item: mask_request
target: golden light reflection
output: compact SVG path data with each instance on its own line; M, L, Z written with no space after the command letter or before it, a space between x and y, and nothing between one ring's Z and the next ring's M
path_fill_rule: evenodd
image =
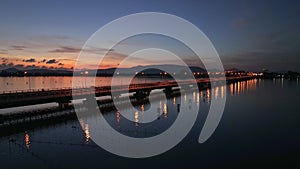
M88 143L90 141L90 137L89 126L88 124L85 124L84 130L85 134L86 143Z
M185 92L184 97L184 102L185 104L187 100L187 96Z
M234 93L234 84L230 84L229 89L231 95L235 94Z
M165 102L164 106L163 111L164 118L167 118L167 104Z
M214 96L216 100L219 96L219 86L217 86L214 91Z
M141 111L144 112L145 110L145 106L143 105L145 104L141 105Z
M84 128L84 122L81 118L79 121L82 128Z
M236 92L237 90L237 95L239 95L241 91L241 82L238 82L236 88L237 86Z
M139 118L139 114L137 110L134 115L135 122L135 126L138 127Z
M241 93L244 93L246 87L245 86L245 82L243 82L245 81L241 82L241 88L240 89Z
M121 115L119 111L116 112L116 118L118 126L120 124L121 116Z
M224 91L225 86L221 86L221 98L224 98L225 93L225 89Z
M160 111L162 108L162 101L160 101L159 105Z
M176 97L174 97L173 100L173 104L176 105Z
M28 133L26 131L25 136L25 138L24 139L26 148L29 149L30 147L30 137Z
M207 98L207 102L210 102L211 97L210 92L210 90L208 88L206 91Z
M85 139L86 143L89 143L90 139L90 136L89 125L84 123L84 122L81 118L79 121L83 131L85 135Z
M193 92L193 101L196 101L196 92Z
M196 103L198 107L200 103L200 93L198 91L196 98Z
M231 95L237 95L247 92L247 91L255 89L257 85L258 81L257 79L253 79L251 80L246 81L242 82L239 82L233 83L229 85L229 91Z

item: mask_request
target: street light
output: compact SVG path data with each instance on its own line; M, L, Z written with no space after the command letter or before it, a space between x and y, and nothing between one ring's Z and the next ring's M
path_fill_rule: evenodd
M28 87L30 91L31 89L31 79L29 75L28 77ZM28 73L26 70L24 73L25 77Z
M85 88L87 88L87 75L90 73L87 71L84 72L85 76Z

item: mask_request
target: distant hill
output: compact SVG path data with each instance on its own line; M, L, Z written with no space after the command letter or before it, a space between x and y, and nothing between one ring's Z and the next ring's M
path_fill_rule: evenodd
M5 72L11 74L15 74L21 72L21 71L15 68L10 68L2 70L2 72Z
M206 72L206 70L202 68L193 66L194 67L187 67L179 65L169 65L163 64L165 65L160 65L142 66L137 66L130 68L118 68L101 69L97 70L97 74L107 74L111 75L115 72L117 71L121 74L125 74L123 75L130 74L134 74L137 72L141 72L145 75L160 75L160 73L166 72L178 74L182 74L185 72L191 71L192 72ZM189 68L190 70L187 69Z
M73 71L68 70L50 69L33 69L29 70L26 70L27 74L38 75L53 75L51 74L56 75L72 75L73 73Z
M14 68L7 68L9 69L5 69L1 71L0 72L0 76L71 76L73 75L73 71L63 70L58 70L60 69L55 70L51 69L37 69L21 70Z
M187 67L179 65L172 65L165 64L161 65L138 66L137 66L129 68L119 68L97 69L87 69L80 71L76 71L74 72L70 70L58 69L39 69L21 70L14 68L10 68L0 71L0 76L64 76L81 75L85 74L87 75L91 75L96 74L99 76L111 76L117 71L121 75L130 75L135 74L138 72L143 74L144 75L160 75L165 72L168 72L172 74L184 74L184 73L189 71L194 72L205 73L206 71L205 69L198 67L195 66Z
M227 71L232 72L240 72L245 70L241 70L237 68L231 68L229 69L225 69L225 71L226 71L229 72Z

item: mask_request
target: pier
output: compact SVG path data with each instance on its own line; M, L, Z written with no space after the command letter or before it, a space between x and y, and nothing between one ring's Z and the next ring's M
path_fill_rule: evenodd
M71 89L73 88L51 89L45 89L22 91L13 91L0 93L0 109L14 107L42 104L56 102L62 108L66 106L73 100L73 96L76 96L76 98L86 99L91 98L105 96L111 96L111 93L114 92L121 94L131 92L137 97L143 97L148 95L153 90L162 89L166 92L170 92L179 85L188 87L195 82L187 80L177 81L171 80L169 81L155 82L136 84L131 84L130 86L124 85L114 86L114 91L111 90L111 86L92 87L84 88L79 88ZM212 83L219 83L223 79L215 78L211 80L207 78L197 79L197 84L200 89L203 87L208 86ZM239 76L237 77L227 77L226 79L227 83L230 83L238 81L242 81L257 78L256 76Z

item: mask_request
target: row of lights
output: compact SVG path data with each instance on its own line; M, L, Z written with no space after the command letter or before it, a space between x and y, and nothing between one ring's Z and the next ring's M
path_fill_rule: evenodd
M224 74L224 72L216 72L214 73L208 72L208 74L214 74L218 75L220 74ZM198 72L193 72L193 75L201 75L199 74L203 75L205 73L200 72L202 73ZM82 75L88 75L89 73L88 71L84 71L84 72L79 73ZM165 72L160 72L160 75L166 75L169 73ZM115 73L118 75L120 75L120 72ZM255 75L262 75L262 73L260 74L252 74ZM24 74L26 75L28 72L25 71ZM136 75L140 73L138 72L135 72ZM143 75L146 73L142 72L141 73ZM173 75L176 75L176 72L174 72ZM187 72L185 72L184 75L187 75Z
M201 75L204 73L197 72L193 72L194 75L200 75L201 73ZM160 75L166 75L170 73L164 72L160 72ZM217 72L214 74L225 74L223 73ZM144 75L146 73L142 72L140 74ZM121 73L119 72L115 73L118 75ZM140 73L139 72L135 72L136 75ZM185 72L184 75L187 75L187 72ZM172 74L176 75L176 72L175 72ZM210 73L209 73L207 74L212 74Z
M85 71L80 73L80 74L84 75L82 74L86 75L90 73L88 71Z

